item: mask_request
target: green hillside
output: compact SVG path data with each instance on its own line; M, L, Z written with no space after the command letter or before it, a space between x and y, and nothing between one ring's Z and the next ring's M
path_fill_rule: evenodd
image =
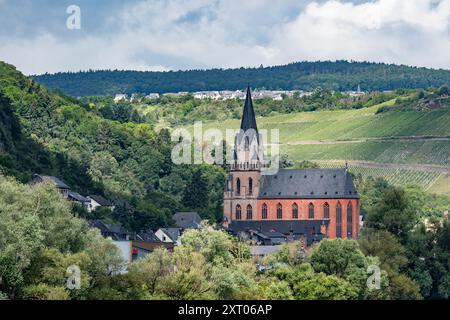
M22 182L30 182L33 173L56 176L68 184L71 189L84 195L101 195L120 204L114 212L109 211L91 214L79 208L79 215L88 218L100 218L112 223L120 223L130 230L155 229L173 224L171 217L176 211L187 210L197 210L203 217L214 221L221 214L223 179L226 172L219 166L181 166L173 164L171 160L171 142L168 130L155 131L148 123L129 122L123 123L105 118L76 99L55 93L33 80L23 75L12 66L0 62L0 175L13 176ZM190 192L194 183L197 191L194 195ZM129 205L123 205L126 201Z
M364 91L373 91L394 90L400 88L420 88L437 87L450 83L450 70L438 70L380 63L337 61L319 61L317 62L298 62L280 66L252 68L197 70L158 72L123 71L113 70L59 73L39 75L34 78L49 87L74 96L111 95L118 93L136 93L193 91L214 90L235 90L245 88L249 83L255 88L294 90L310 90L320 87L338 91L356 90L359 84Z

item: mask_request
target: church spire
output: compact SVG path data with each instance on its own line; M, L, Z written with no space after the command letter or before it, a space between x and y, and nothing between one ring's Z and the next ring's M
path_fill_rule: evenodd
M257 131L257 126L255 117L255 113L253 107L251 95L250 86L248 86L247 89L246 97L244 107L243 114L241 122L241 127L240 127L244 132L250 129L255 129L253 130Z

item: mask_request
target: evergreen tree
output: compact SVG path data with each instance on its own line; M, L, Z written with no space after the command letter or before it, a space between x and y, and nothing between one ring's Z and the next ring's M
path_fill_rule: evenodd
M206 177L204 177L200 169L194 170L194 172L188 184L183 196L183 204L188 208L194 209L195 208L205 208L208 204L208 183Z

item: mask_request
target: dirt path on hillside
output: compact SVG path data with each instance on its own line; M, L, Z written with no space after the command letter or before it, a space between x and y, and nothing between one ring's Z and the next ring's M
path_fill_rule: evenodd
M328 140L327 139L321 140L307 140L297 141L285 143L285 145L315 145L336 144L362 143L366 142L377 141L383 142L386 141L450 141L450 136L445 136L441 137L437 136L394 136L392 137L378 137L370 138L350 139Z
M446 174L450 174L450 167L448 166L437 165L421 164L405 164L385 163L381 163L366 161L354 161L350 160L347 161L349 166L363 167L372 168L382 168L403 169L432 172L438 172ZM346 160L312 160L313 162L320 163L330 163L339 164L345 167Z

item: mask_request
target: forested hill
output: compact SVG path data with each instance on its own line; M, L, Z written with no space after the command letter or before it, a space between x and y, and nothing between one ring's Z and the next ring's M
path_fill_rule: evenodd
M52 89L57 89L69 95L75 96L112 95L118 93L146 93L155 92L159 93L187 91L218 90L233 90L245 88L249 82L254 88L293 90L308 90L319 87L340 91L356 90L359 85L363 91L376 91L391 90L401 88L419 88L436 87L450 83L450 70L438 70L380 63L337 61L325 61L323 62L298 62L280 66L252 68L197 70L161 72L121 71L91 71L72 73L70 72L35 76L36 80Z
M198 211L202 217L213 221L220 218L222 201L222 191L225 172L222 167L201 165L175 165L171 160L172 144L168 130L155 131L149 123L133 122L122 123L105 118L93 108L80 102L76 99L52 92L32 79L24 76L11 65L0 62L0 176L5 175L12 176L22 182L29 182L34 173L56 176L64 181L71 189L84 195L100 195L123 204L125 200L132 206L119 205L118 210L91 214L82 210L78 215L90 218L101 218L112 223L120 222L127 230L146 230L170 226L172 214L178 211Z

